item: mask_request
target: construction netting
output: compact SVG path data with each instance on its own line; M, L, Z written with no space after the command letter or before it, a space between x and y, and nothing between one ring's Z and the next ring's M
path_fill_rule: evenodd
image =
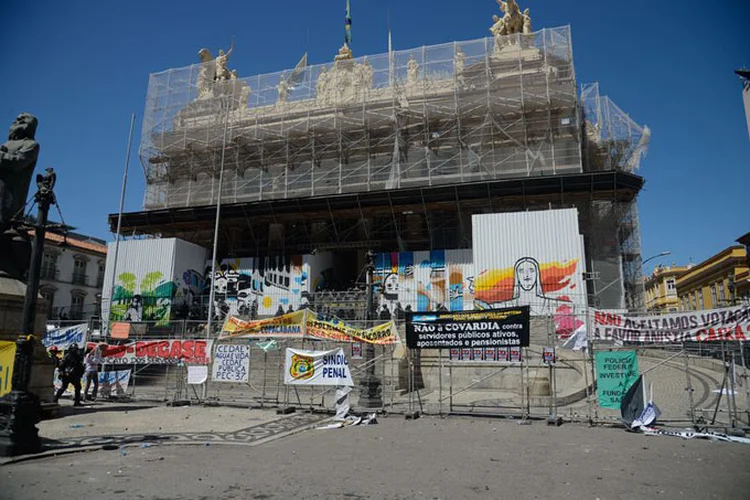
M341 53L333 63L300 66L294 69L243 78L227 70L218 77L216 60L151 75L144 117L140 155L146 179L145 209L208 205L216 202L222 170L223 202L279 199L582 172L580 112L569 27L546 29L530 34L449 43L356 58ZM616 115L614 105L594 123L600 124ZM623 168L620 163L612 162L605 168Z

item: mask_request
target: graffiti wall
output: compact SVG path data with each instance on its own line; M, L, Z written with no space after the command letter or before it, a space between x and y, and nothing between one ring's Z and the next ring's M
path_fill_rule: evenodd
M378 313L383 314L384 309L392 314L401 310L408 311L468 310L473 308L474 294L473 287L474 269L471 249L443 250L389 253L377 254L373 279L376 286L376 295L378 299Z
M530 305L532 315L552 315L560 317L584 310L587 300L583 275L585 271L583 244L578 225L578 214L576 209L529 212L482 214L472 216L473 232L473 255L476 272L474 284L475 304L478 308L498 308L526 305Z
M333 260L332 254L324 254L277 257L226 259L217 264L213 280L207 280L204 293L208 295L212 282L214 287L216 309L222 316L228 314L249 317L267 316L296 310L309 303L311 293L318 289L326 287L326 279L329 275ZM205 276L211 276L211 259L205 262Z
M114 243L109 244L103 289L102 317L114 321L145 321L163 323L180 316L180 312L189 311L203 287L202 268L206 258L206 249L174 238L167 239L132 240L120 242L116 271L112 257L114 254ZM112 278L115 274L114 287L112 289Z

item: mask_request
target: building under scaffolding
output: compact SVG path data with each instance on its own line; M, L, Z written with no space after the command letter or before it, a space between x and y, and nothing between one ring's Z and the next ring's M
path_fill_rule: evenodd
M177 237L210 249L212 245L219 185L223 185L219 253L221 257L250 257L332 253L355 281L364 261L364 251L390 252L472 248L472 214L576 207L585 249L588 304L606 308L640 307L642 298L640 241L636 198L644 180L635 173L648 145L649 133L598 91L598 85L577 86L569 26L530 33L451 43L357 58L342 50L334 62L246 78L214 79L215 61L151 74L144 117L140 155L146 180L144 212L123 214L123 233ZM113 229L118 216L109 216Z

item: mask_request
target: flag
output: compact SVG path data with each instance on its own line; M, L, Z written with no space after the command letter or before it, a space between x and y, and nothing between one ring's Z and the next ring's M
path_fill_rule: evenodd
M350 6L350 2L351 1L347 0L346 5L346 10L345 33L345 42L347 46L351 46L351 28L352 22Z
M304 78L304 74L307 67L307 61L308 55L306 51L302 57L293 70L288 80L289 87L291 91L294 85L296 85L302 82Z

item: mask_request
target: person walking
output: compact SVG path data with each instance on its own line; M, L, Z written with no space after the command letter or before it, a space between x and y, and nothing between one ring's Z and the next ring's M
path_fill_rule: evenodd
M86 382L85 389L83 395L84 402L88 400L92 401L96 400L99 383L98 379L99 365L103 363L101 352L101 346L99 344L87 354L84 361L85 367L84 377ZM94 387L91 396L89 396L89 389L92 382Z
M66 352L60 365L60 376L62 381L62 385L55 395L54 402L57 403L59 399L65 391L70 383L73 385L75 393L74 406L81 406L81 378L84 372L83 359L77 344L73 344Z

